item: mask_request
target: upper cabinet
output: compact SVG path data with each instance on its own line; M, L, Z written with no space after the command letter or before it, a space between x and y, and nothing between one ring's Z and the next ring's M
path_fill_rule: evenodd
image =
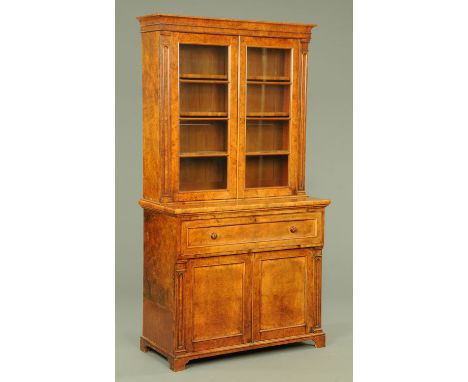
M289 30L284 24L228 21L204 19L206 25L200 25L197 18L183 18L175 16L154 15L141 18L143 48L144 198L161 202L242 198L296 195L304 192L305 128L307 52L311 26L293 24Z

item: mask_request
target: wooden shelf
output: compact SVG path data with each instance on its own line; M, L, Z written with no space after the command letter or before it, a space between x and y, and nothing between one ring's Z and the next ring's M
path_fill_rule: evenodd
M197 84L228 84L229 82L228 80L224 80L208 79L180 79L179 81L180 83Z
M247 114L247 118L256 117L289 117L289 112L251 112Z
M247 81L263 81L261 82L270 81L290 81L290 77L288 76L249 76L247 79Z
M247 152L246 155L249 156L265 156L284 155L289 155L289 151L287 150L273 150L269 151L265 151Z
M227 112L184 112L180 114L180 118L187 117L227 117Z
M260 120L275 121L287 121L291 119L290 117L246 117L247 120L250 121Z
M179 120L182 121L226 121L230 119L227 117L180 117Z
M247 83L249 85L291 85L291 82L270 81L269 82L263 81L252 81L248 80Z
M226 80L228 79L227 75L207 74L181 74L180 77L180 79L209 79L216 80L214 79L221 80Z
M198 158L217 157L224 157L228 156L227 152L221 151L199 151L201 152L196 152L182 153L181 152L179 156L182 158Z

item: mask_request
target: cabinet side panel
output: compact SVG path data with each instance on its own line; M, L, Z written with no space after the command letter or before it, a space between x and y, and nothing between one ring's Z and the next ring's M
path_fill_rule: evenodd
M175 324L175 261L177 246L177 219L166 215L145 210L144 231L144 294L143 317L143 336L150 340L169 353L173 353Z
M159 91L159 32L141 33L142 45L142 76L143 98L143 198L152 200L159 201L161 189L160 163L160 131L159 120L160 116L158 95Z

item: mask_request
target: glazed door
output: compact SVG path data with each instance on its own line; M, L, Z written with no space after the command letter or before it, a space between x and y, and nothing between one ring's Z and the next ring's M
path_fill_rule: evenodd
M187 302L185 306L186 346L188 351L196 351L235 345L251 342L251 292L252 282L251 278L252 268L250 257L245 255L219 257L190 260L187 267L187 275L186 296Z
M296 250L280 251L259 253L255 255L253 277L253 340L257 341L303 335L312 331L314 327L314 306L318 306L314 302L314 259L311 250Z
M173 188L175 192L175 200L203 200L232 198L236 196L237 160L237 82L238 42L236 37L204 34L192 34L178 33L174 38L175 61L172 70L172 82L173 86L171 104L173 141Z
M257 197L287 195L295 194L297 187L297 156L299 112L299 52L300 44L298 40L263 38L241 37L239 50L240 60L239 127L239 197Z

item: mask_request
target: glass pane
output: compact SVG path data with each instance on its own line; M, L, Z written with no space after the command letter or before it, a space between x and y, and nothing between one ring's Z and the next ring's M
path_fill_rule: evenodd
M227 116L227 84L197 83L180 83L180 116Z
M248 47L247 52L247 93L246 110L247 114L246 129L246 175L245 182L246 188L279 187L288 185L289 143L289 122L291 102L291 49Z
M247 156L246 161L246 187L249 188L267 187L288 186L288 155L277 155L267 156L261 155L259 156Z
M248 84L247 97L247 116L288 116L289 114L290 99L289 94L289 85L257 84Z
M290 49L262 48L248 48L247 58L248 60L248 73L247 71L248 80L260 80L264 81L273 80L280 81L285 80L289 80L290 76Z
M246 140L247 152L273 151L282 150L289 150L289 121L261 120L247 121L247 135Z
M183 191L207 190L218 189L226 189L227 185L227 157L195 157L193 158L180 158L180 190Z
M180 152L180 170L179 191L187 191L222 190L227 188L228 136L228 46L193 45L181 44L179 48L179 62Z
M179 54L180 67L179 69L181 78L227 78L228 58L228 46L190 45L181 44Z
M208 121L181 121L180 126L180 153L213 153L220 152L227 153L227 121Z

